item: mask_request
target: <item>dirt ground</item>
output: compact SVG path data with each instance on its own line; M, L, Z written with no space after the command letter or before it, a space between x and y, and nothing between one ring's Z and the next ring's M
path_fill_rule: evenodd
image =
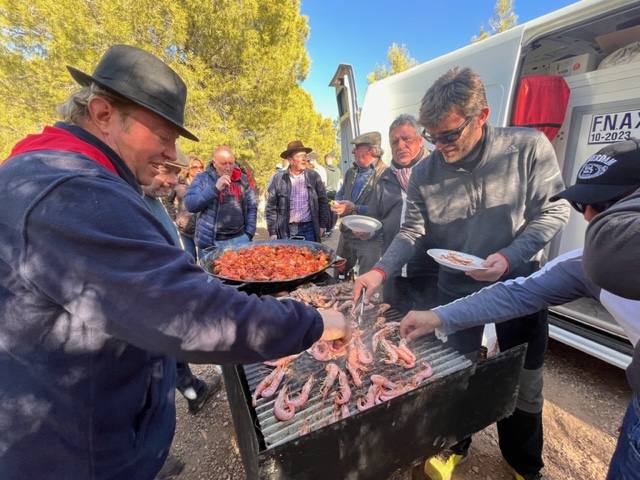
M601 480L605 477L607 466L615 445L617 434L630 394L623 371L555 341L550 341L545 368L545 403L543 415L545 444L544 448L545 478L552 480ZM226 395L222 390L206 405L205 409L195 416L188 413L185 400L177 393L177 429L172 452L186 463L186 468L177 480L233 480L245 478ZM470 459L454 473L453 480L507 480L512 478L500 454L495 426L491 426L474 436ZM193 372L205 379L212 371L212 366L193 366ZM388 480L404 480L410 478L409 469L394 473ZM335 234L326 243L335 248L338 241ZM265 232L259 231L257 239L265 236Z
M602 480L614 448L618 428L630 395L623 371L552 340L546 360L544 421L545 437L544 457L546 478L553 480ZM177 430L172 452L187 463L178 480L232 480L245 478L225 393L221 390L199 415L189 415L184 398L177 396ZM497 433L493 426L475 435L470 458L454 475L454 479L506 480L511 478L497 446ZM205 378L213 372L211 366L193 366L194 372ZM395 473L389 480L409 479L407 470Z

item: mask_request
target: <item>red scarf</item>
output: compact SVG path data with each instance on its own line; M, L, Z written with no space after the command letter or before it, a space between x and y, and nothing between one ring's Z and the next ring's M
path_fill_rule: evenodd
M17 143L13 148L8 158L28 152L35 151L48 150L72 152L81 154L95 161L113 173L117 175L116 169L106 155L98 148L80 139L69 132L61 128L48 126L43 129L42 133L29 135Z
M223 204L224 197L226 192L227 192L234 196L239 203L242 195L241 183L240 182L242 175L242 170L238 167L234 167L231 173L230 178L231 182L227 189L225 189L219 193L219 202Z

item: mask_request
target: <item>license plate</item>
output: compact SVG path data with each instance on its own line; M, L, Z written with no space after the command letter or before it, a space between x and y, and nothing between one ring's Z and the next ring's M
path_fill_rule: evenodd
M588 140L588 144L606 144L628 140L633 137L640 138L640 110L599 114L593 115Z

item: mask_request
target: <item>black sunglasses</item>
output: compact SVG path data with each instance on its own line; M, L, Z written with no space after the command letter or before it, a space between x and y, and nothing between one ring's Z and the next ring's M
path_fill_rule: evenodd
M435 146L438 142L442 144L451 144L457 141L461 136L466 128L470 123L473 117L469 117L461 126L453 130L433 136L427 133L426 129L423 129L421 135L429 142Z
M607 202L591 203L584 203L571 201L569 202L572 207L581 214L585 214L586 208L590 205L596 212L600 213L603 212L615 204L620 199L615 199L617 200L612 200Z

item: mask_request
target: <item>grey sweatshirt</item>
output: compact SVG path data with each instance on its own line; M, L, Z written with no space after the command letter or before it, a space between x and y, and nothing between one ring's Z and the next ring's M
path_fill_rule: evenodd
M586 233L584 259L585 271L599 285L618 295L634 299L640 299L640 189L593 219L590 223ZM627 377L635 392L640 394L640 341L635 347L632 363L627 370ZM640 318L640 307L636 312L636 317Z
M474 294L445 305L434 308L442 322L441 330L446 334L493 322L498 323L533 313L547 307L563 304L584 297L597 298L621 326L635 347L637 356L640 334L640 302L620 297L600 288L587 277L582 264L582 248L559 256L532 275L494 284ZM628 367L628 379L634 391L640 391L640 378L632 372L632 367Z
M417 165L412 172L407 194L407 209L405 222L377 266L389 276L394 275L412 256L419 240L426 235L431 245L472 254L484 258L493 253L500 252L509 260L509 278L530 274L535 267L532 261L538 253L568 221L570 208L566 201L550 202L549 198L564 187L553 148L545 136L536 130L524 128L495 128L487 125L485 148L477 165L470 172L445 162L440 152L436 151L425 161ZM447 294L458 297L472 293L486 286L486 282L478 282L458 271L440 267L438 287Z

